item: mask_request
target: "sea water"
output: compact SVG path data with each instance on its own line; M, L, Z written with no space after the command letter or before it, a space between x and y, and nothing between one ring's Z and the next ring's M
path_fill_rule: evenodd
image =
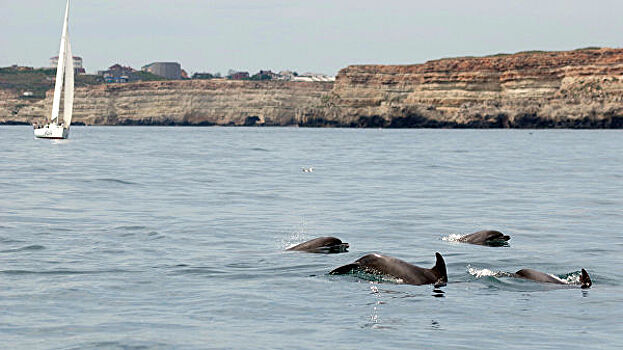
M623 347L623 135L620 131L522 130L378 130L278 128L73 127L68 141L35 140L29 127L0 127L0 349L385 349L408 348L453 349L619 349ZM447 287L403 285L389 279L367 281L354 276L328 276L329 270L373 252L390 255L424 267L434 266L436 251L445 257L449 275ZM521 268L534 268L573 281L583 267L592 276L593 288L549 285L507 277ZM326 255L284 251L288 246L319 236L337 236L351 245L349 254ZM496 229L512 236L509 247L495 248L457 243L452 237L484 229Z

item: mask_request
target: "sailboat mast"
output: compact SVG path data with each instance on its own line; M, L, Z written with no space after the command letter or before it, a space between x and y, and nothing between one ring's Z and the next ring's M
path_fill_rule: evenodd
M71 45L69 41L69 34L68 38L66 50L65 72L64 83L64 97L63 120L64 128L69 128L71 123L73 109L74 91L74 74L75 72L73 62L73 58L71 49Z
M58 119L60 107L60 103L63 84L63 80L65 71L65 58L67 49L68 41L68 26L69 14L70 0L67 0L64 21L62 32L60 47L59 51L55 85L54 96L51 119L52 122L56 122L58 124Z

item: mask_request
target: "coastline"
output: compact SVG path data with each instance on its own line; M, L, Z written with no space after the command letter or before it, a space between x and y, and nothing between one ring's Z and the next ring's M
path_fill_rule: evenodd
M381 65L355 65L342 69L334 82L242 81L216 79L211 80L161 81L94 85L76 88L74 121L86 125L232 126L278 126L376 128L538 128L623 129L623 49L602 48L554 52L529 52L506 55L441 59L420 64L399 66ZM18 91L0 89L0 125L29 124L45 120L51 105L51 92L42 100L22 99Z

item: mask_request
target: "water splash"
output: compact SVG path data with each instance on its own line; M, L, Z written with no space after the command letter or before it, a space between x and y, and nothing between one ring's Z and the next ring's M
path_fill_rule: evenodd
M385 283L400 284L404 284L404 280L400 278L393 277L393 276L378 274L371 272L356 270L354 270L349 274L355 277L365 280L370 281L370 283Z
M455 242L459 242L461 238L462 238L466 235L456 234L450 234L450 235L443 237L442 236L442 240L446 241Z
M512 277L513 274L509 273L510 272L498 271L494 271L486 268L480 269L475 268L468 265L468 269L467 269L469 274L477 278L489 277L493 277L497 278L502 277Z
M495 277L497 273L497 272L487 269L478 269L471 267L468 266L468 273L473 276L478 278L485 277Z
M380 322L379 317L380 306L382 303L381 297L382 297L381 293L380 293L376 282L370 282L370 288L371 292L375 297L375 301L369 317L369 320L366 326L372 328L376 328L380 326Z
M556 276L566 283L570 285L581 285L580 276L581 278L581 271L576 271L570 273Z
M302 217L299 227L294 230L288 237L281 239L280 245L282 249L287 249L292 247L303 242L307 239L308 235L307 236L305 229L304 220Z

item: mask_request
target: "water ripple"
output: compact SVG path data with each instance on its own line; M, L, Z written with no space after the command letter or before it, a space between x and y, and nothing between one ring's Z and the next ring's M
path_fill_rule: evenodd
M124 180L113 178L98 178L100 179L95 179L98 181L112 183L116 184L129 185L138 185L138 183L126 180Z
M126 270L120 269L94 270L79 270L61 269L56 270L35 271L29 270L0 270L0 273L8 275L92 275L97 274L120 273L134 273L139 271Z
M4 156L0 171L0 213L0 349L135 349L147 348L184 349L317 349L319 339L330 339L332 348L353 348L353 341L378 350L410 347L483 349L506 343L512 348L621 348L620 311L623 304L623 256L621 199L623 195L623 136L622 132L543 130L529 137L523 130L405 130L76 127L69 143L52 144L33 139L31 128L0 126L0 150ZM367 281L356 276L329 276L331 270L374 251L384 251L420 266L431 267L435 250L444 255L449 276L447 287L411 286L392 279ZM497 227L513 233L513 246L504 250L447 242L473 227ZM575 285L564 287L507 277L503 273L525 267L564 274L559 277L576 284L578 268L586 268L594 283L587 293ZM332 255L282 252L283 248L315 237L335 235L351 243L351 253ZM320 176L302 176L300 166L318 166ZM482 329L496 329L482 337Z
M1 250L0 249L0 253L9 253L27 251L36 251L45 249L45 247L41 245L29 245L22 247L13 249Z

